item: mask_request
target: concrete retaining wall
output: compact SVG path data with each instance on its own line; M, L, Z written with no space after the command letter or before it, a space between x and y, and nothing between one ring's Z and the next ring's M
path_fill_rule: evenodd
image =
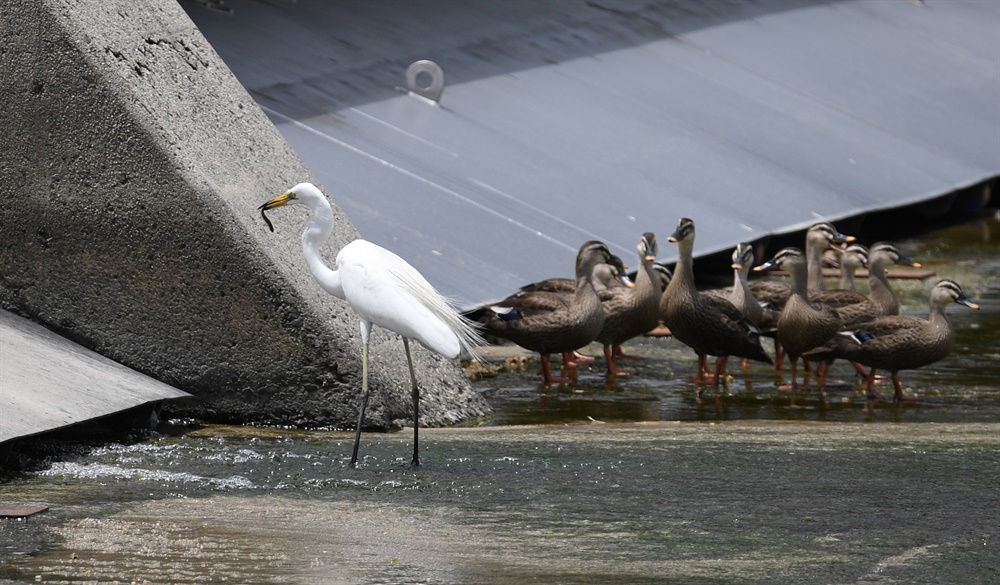
M308 274L300 248L298 231L269 233L256 212L256 205L296 183L314 178L178 6L173 1L139 0L80 3L67 0L8 0L0 10L0 304L118 362L202 398L202 405L181 413L225 421L351 426L360 387L360 345L357 320L347 305L320 291ZM418 376L424 390L423 423L440 424L484 416L490 410L453 364L417 348ZM373 401L367 425L388 428L406 420L410 400L403 347L395 335L379 331L373 340ZM330 263L341 246L359 235L338 210L338 227L326 250Z

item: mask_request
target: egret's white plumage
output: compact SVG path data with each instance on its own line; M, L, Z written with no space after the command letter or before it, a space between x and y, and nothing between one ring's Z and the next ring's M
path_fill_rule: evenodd
M291 189L260 206L261 212L286 205L304 205L312 211L312 217L307 223L302 235L303 252L312 276L325 291L347 301L360 318L360 328L363 344L363 397L351 466L356 464L361 424L368 397L367 374L368 345L372 326L376 325L395 332L403 337L411 378L414 403L414 446L413 465L419 465L417 438L419 398L407 339L414 339L432 351L449 358L456 358L464 349L474 356L474 347L482 342L474 325L458 313L414 267L392 252L365 240L355 240L343 247L336 256L336 270L327 266L320 253L320 247L332 233L334 221L333 211L326 196L311 183L300 183Z

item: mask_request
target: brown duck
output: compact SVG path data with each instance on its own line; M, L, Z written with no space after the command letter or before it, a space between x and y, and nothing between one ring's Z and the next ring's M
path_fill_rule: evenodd
M770 303L758 301L753 295L748 284L748 275L754 263L755 258L752 245L745 242L737 245L732 256L732 268L734 272L734 283L732 288L707 290L706 293L715 296L720 296L730 301L741 312L745 319L755 327L764 336L773 338L776 334L776 324L781 312L774 309ZM748 367L748 359L744 358L743 363L744 368Z
M653 233L645 232L637 246L640 262L640 267L636 274L634 288L619 287L609 288L599 293L604 311L605 317L603 328L596 339L603 344L608 374L628 373L617 367L617 358L625 355L620 351L620 344L655 328L659 323L659 302L663 289L661 278L655 263L658 246Z
M822 258L825 251L832 248L838 251L841 244L853 242L855 238L841 233L829 222L822 222L813 225L807 230L805 240L805 255L807 263L806 288L810 293L826 290L822 269ZM769 280L757 280L749 284L754 297L777 310L782 309L790 293L790 285L785 282ZM776 357L774 363L776 372L781 369L784 359L785 353L777 337L775 337L775 349ZM806 364L807 372L810 367Z
M869 281L870 293L866 296L854 291L844 289L814 293L810 295L811 300L836 308L842 320L841 330L851 330L863 324L882 316L899 314L898 300L889 283L886 272L886 266L890 264L898 264L916 267L921 265L902 255L896 247L887 242L880 242L865 250L869 264ZM818 387L824 390L832 359L821 362ZM846 247L842 262L853 263L852 255L860 257L861 253L859 249L864 247L857 244ZM869 375L860 363L852 362L854 367L863 377Z
M682 218L668 241L678 243L678 259L673 276L660 299L659 305L661 319L676 339L692 348L698 356L698 365L695 382L704 382L708 379L707 355L717 356L716 374L721 373L728 356L734 355L768 363L773 363L761 346L759 336L756 330L733 304L727 300L700 292L696 287L693 269L693 250L695 234L695 224L690 218ZM717 385L718 375L712 381Z
M980 308L967 298L958 284L951 280L942 280L935 285L930 294L930 312L928 320L891 315L881 317L855 330L835 337L822 346L807 352L809 357L819 359L842 358L851 360L872 367L865 381L865 388L869 397L879 397L873 387L876 369L891 371L896 401L910 400L904 394L898 378L898 371L918 368L941 360L950 353L954 342L954 330L945 313L946 306L953 302L975 309Z
M587 241L579 250L576 261L576 284L573 296L569 298L558 293L538 292L519 292L483 312L482 318L486 331L498 337L505 338L525 348L541 354L543 383L547 384L567 382L564 378L552 377L550 365L550 353L571 352L592 342L600 332L604 322L604 312L595 287L596 273L606 269L612 256L606 245L598 241Z
M737 245L732 256L732 268L734 272L734 283L732 288L727 291L727 299L740 310L747 320L762 332L774 331L781 312L773 309L769 303L762 303L754 297L749 287L748 278L749 273L754 264L755 258L752 245L745 242Z
M806 259L802 251L796 248L785 248L777 253L771 260L755 268L756 272L779 269L787 271L790 276L790 294L777 323L777 339L790 358L791 364L792 388L797 390L796 367L798 358L809 350L821 345L834 336L840 329L841 320L836 310L826 306L815 304L809 300L806 284Z
M626 272L627 266L618 255L612 255L608 264L598 265L595 269L594 286L602 300L602 304L616 295L634 287L634 283ZM527 293L555 293L550 302L554 304L567 304L572 301L576 287L576 279L554 277L523 286L513 297L518 297ZM577 351L563 352L563 367L574 367L584 363L593 362L594 358L583 354ZM545 295L536 295L540 298L545 298Z

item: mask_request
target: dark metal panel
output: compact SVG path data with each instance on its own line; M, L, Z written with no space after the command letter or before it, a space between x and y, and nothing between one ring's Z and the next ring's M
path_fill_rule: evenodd
M818 219L835 219L925 200L1000 174L1000 3L970 0L803 2L758 1L500 2L302 2L289 6L233 0L236 15L226 22L192 9L191 15L364 236L405 256L440 289L465 304L495 299L534 279L571 274L576 248L588 238L603 239L629 263L641 232L668 235L681 215L698 221L697 255L725 249L739 241L803 229ZM447 84L440 106L400 93L405 65L422 57L443 65ZM664 243L660 257L671 260L675 251Z

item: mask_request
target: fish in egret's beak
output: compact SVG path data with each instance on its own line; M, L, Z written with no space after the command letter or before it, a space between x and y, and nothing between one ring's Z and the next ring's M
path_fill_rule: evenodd
M288 191L266 202L259 207L260 212L262 217L271 231L274 232L274 228L272 222L265 216L265 211L286 205L288 203L296 198L294 191Z

